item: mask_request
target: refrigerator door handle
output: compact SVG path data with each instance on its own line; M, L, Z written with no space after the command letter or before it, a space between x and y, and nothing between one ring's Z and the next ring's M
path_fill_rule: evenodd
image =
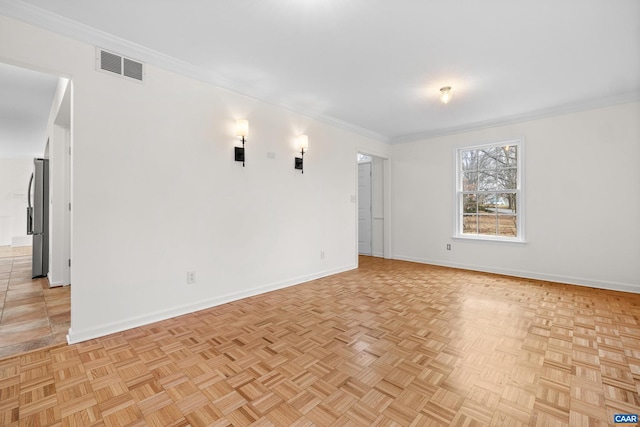
M33 233L33 208L31 204L31 193L32 185L34 177L34 174L32 173L29 181L28 192L27 222L27 235L32 235Z

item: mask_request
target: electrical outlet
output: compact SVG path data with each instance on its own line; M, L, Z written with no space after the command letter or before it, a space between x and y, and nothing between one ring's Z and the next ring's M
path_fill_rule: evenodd
M194 271L190 271L192 272L187 272L187 284L195 284L196 282L196 272Z
M276 157L276 153L274 152L267 152L267 158L271 159L275 159Z
M446 248L449 252L451 249L451 244L447 244L446 247Z
M356 203L357 201L356 195L351 195L350 198L351 203Z

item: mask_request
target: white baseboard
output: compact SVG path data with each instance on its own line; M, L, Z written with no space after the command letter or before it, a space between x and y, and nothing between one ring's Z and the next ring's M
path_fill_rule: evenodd
M285 288L306 282L357 268L356 264L345 266L258 287L195 303L112 323L96 328L75 332L70 328L67 337L68 344L72 344L107 335L201 310L209 308L268 292ZM468 264L446 262L441 260L432 260L408 256L394 255L393 259L454 268L512 276L582 286L634 293L640 293L640 285L627 283L610 282L535 272L494 268Z
M141 326L213 307L268 292L285 288L335 274L351 270L357 268L357 265L352 264L343 267L327 270L304 276L299 277L284 281L265 285L239 292L229 294L219 297L193 304L189 304L157 312L123 320L87 330L74 331L70 328L67 337L68 344L73 344Z
M50 272L47 274L47 278L49 282L49 287L60 287L69 285L67 282L66 284L62 281L56 281L52 280L52 276Z
M395 255L393 259L454 268L505 275L538 280L596 288L634 293L640 293L640 284L614 282L610 282L569 276L555 275L545 273L495 268L490 268L476 265L457 263L453 263L440 260L432 260L400 255Z
M23 235L25 236L12 236L11 241L11 246L14 247L32 246L32 236L28 235Z

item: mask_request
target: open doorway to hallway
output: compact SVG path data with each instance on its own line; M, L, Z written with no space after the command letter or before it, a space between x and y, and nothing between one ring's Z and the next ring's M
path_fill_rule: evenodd
M369 154L359 152L357 156L358 170L358 254L379 257L385 257L385 231L386 227L385 219L387 215L385 207L385 165L386 159Z
M70 325L70 279L70 206L71 84L69 79L16 65L0 63L0 93L4 94L0 102L0 358L51 345L65 342ZM39 193L32 188L32 173L37 176L36 162L46 163L48 167L39 174L48 178L41 181ZM41 244L38 251L33 250L36 220ZM36 209L36 198L40 207Z

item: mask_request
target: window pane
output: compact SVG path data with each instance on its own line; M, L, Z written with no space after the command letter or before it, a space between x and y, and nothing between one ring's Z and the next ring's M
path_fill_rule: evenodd
M508 146L508 151L507 149L508 155L508 160L509 166L516 167L517 167L517 148L519 148L515 145L510 145L512 146Z
M478 188L478 172L472 171L464 171L462 177L462 191L476 191Z
M499 147L495 147L493 153L495 157L496 163L497 168L501 168L506 167L509 165L509 160L508 156L509 148L508 146L501 146Z
M499 210L499 214L507 214L511 215L517 213L516 198L516 193L503 193L498 195L500 203Z
M505 169L498 169L496 172L496 189L517 189L517 170L514 168L507 168Z
M515 215L509 215L500 214L498 217L498 236L514 237L518 236L517 235L517 223Z
M477 234L477 220L478 216L476 215L463 215L463 233L466 234Z
M467 214L468 213L476 213L478 212L477 203L477 198L475 194L464 194L463 197L463 213Z
M496 159L499 154L500 147L493 147L482 150L479 150L478 159L478 169L483 170L490 170L495 169L497 164Z
M497 216L494 214L480 214L478 217L478 233L484 235L491 235L495 236L497 233Z
M461 160L462 170L477 170L477 150L467 150L461 152Z
M482 171L478 173L478 191L491 191L496 189L496 178L495 171Z
M497 196L493 194L477 194L478 204L478 211L481 213L495 213L495 207Z

